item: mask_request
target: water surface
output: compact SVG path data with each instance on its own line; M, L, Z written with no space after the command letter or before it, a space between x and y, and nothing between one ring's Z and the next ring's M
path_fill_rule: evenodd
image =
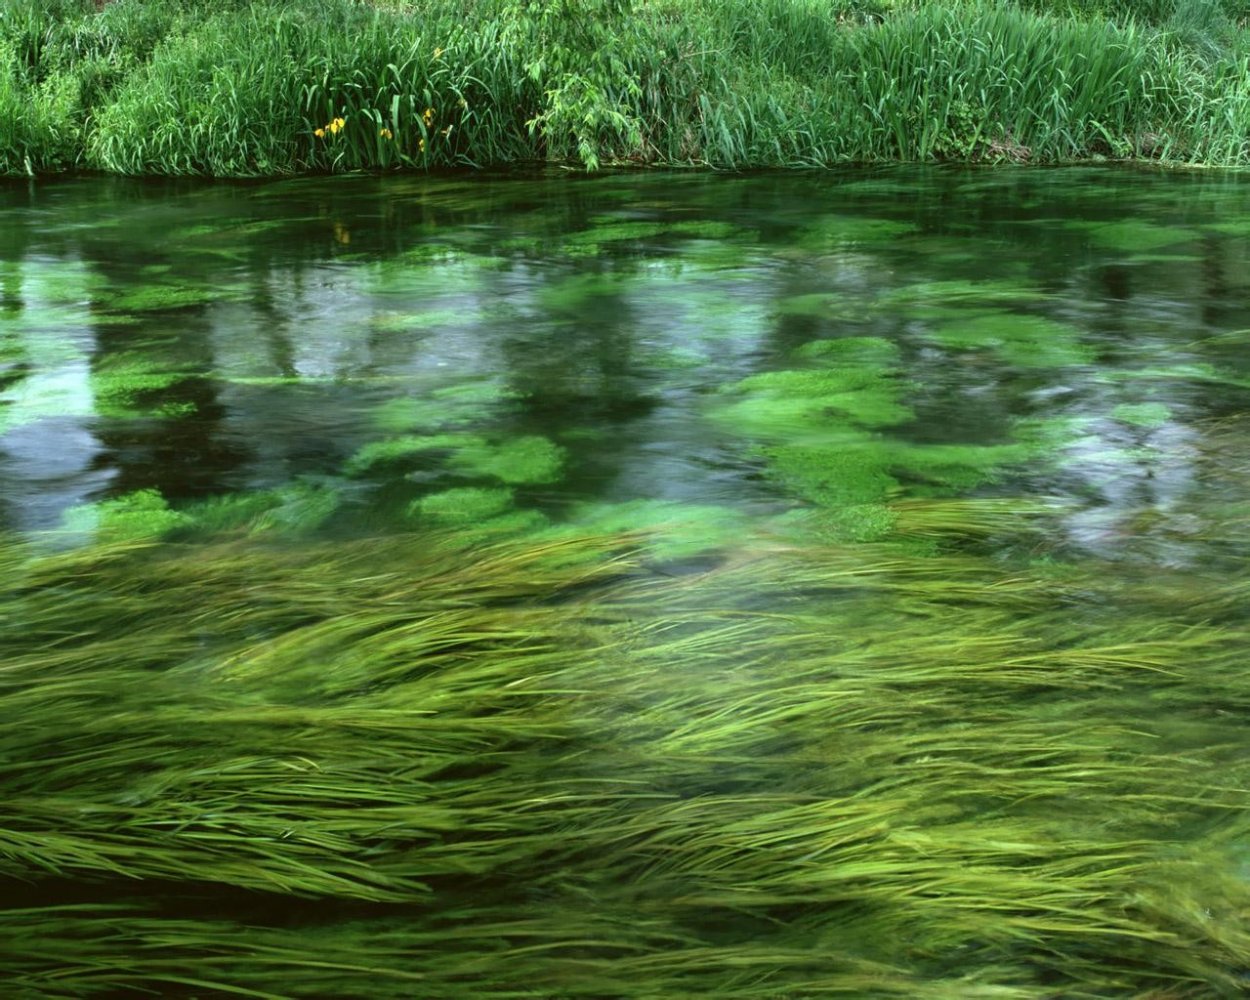
M14 831L35 844L4 855L15 907L118 900L126 915L91 913L67 931L47 909L19 917L54 943L14 968L34 995L248 988L267 996L401 996L419 974L425 996L920 996L1232 996L1250 960L1246 899L1245 623L1250 422L1250 176L1093 169L895 169L814 174L334 178L237 185L88 179L0 186L0 520L10 578L0 611L14 678L0 692ZM166 965L149 961L176 898L187 916L253 927L224 972L207 922L188 930ZM290 791L279 775L342 774Z

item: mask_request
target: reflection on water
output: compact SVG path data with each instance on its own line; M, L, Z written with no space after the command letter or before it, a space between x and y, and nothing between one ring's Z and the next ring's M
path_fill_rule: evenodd
M218 493L272 488L300 479L351 481L340 520L387 518L442 490L507 485L514 504L560 519L579 505L649 500L776 511L795 501L874 502L867 487L812 482L781 449L820 439L831 456L895 449L877 463L881 497L925 495L935 488L1043 494L1071 505L1057 543L1103 557L1195 562L1203 505L1234 499L1245 484L1222 474L1211 426L1245 406L1250 315L1250 181L1109 171L891 171L826 176L366 179L239 185L188 185L89 180L0 188L3 326L0 330L0 517L18 530L53 528L74 505L154 489L175 507ZM545 439L563 456L559 476L499 475L457 455L462 447L501 448L515 434ZM972 478L937 472L915 449L1020 445L1033 443ZM864 361L821 361L811 346L851 338L893 344L893 357ZM833 368L841 381L816 390L779 382L762 392L752 375ZM397 450L352 479L353 456L391 441ZM779 409L779 401L808 393L811 405Z

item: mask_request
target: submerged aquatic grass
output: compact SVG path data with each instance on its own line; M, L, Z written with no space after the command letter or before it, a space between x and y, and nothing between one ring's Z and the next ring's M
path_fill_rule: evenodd
M5 793L0 869L10 887L0 968L17 989L56 997L195 988L252 996L672 996L1050 996L1233 995L1250 958L1243 853L1248 781L1233 704L1245 702L1244 625L1211 623L1220 592L1156 578L1136 587L1054 564L1007 566L949 549L921 558L887 545L791 545L772 537L709 540L703 568L676 577L651 561L638 534L552 537L473 546L437 532L299 545L236 531L191 542L105 541L57 553L9 539L2 545L5 663L0 672L0 755ZM1008 537L1055 510L1005 501L907 500L892 511L905 532L951 538L987 524Z
M40 186L4 232L7 401L2 512L16 528L0 544L0 978L17 996L523 997L1155 997L1239 996L1249 964L1246 863L1246 427L1240 244L1203 224L1238 214L1244 191L1190 178L945 170L921 179L889 170L848 191L821 178L728 180L637 175L588 183L375 181L193 186L102 203L87 184L57 186L69 214L44 213ZM1195 265L1148 264L1069 216L1092 222L1132 217L1206 235ZM229 288L220 306L166 295L185 283ZM716 245L685 237L724 211L736 224ZM1192 285L1222 275L1225 290L1182 312ZM115 257L120 232L132 243L133 268ZM171 215L190 236L165 249Z

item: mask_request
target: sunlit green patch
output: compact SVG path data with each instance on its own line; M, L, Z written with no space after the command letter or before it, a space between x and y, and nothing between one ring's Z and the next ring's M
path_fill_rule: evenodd
M862 503L832 509L820 508L803 508L790 511L773 521L773 528L797 544L809 544L814 540L824 543L879 542L894 534L896 518L890 507L884 503Z
M838 368L845 366L864 368L871 370L885 370L897 366L901 359L901 352L896 344L883 338L871 337L844 337L811 341L794 351L795 358L813 360Z
M749 530L749 522L743 513L728 507L686 504L657 500L634 500L615 503L590 503L578 505L572 510L566 523L551 529L551 537L573 537L578 534L609 535L624 532L636 536L636 541L652 559L660 561L687 558L720 549L730 549L742 541Z
M205 306L231 296L231 289L189 286L184 284L162 284L150 283L116 292L108 296L104 303L107 309L121 313L168 311Z
M910 496L945 496L998 480L1011 469L1041 454L1033 441L1018 440L1010 443L989 445L975 444L918 444L893 441L884 450L886 462L906 487Z
M320 376L302 375L281 375L263 376L229 375L218 373L215 377L225 382L245 386L266 387L330 385L341 383L344 379L331 375ZM365 381L395 381L395 379L371 379Z
M789 296L776 300L772 305L773 313L782 316L802 316L829 317L836 314L843 301L840 296L830 293L805 293Z
M368 323L371 329L384 333L408 333L416 331L425 331L434 327L455 325L466 322L466 315L463 308L439 308L416 312L380 311L370 316Z
M809 502L828 508L859 508L880 503L900 491L899 483L889 472L890 461L888 452L876 441L848 436L836 445L774 445L760 450L768 462L767 473L786 491Z
M412 503L408 509L410 515L431 523L447 527L479 524L508 510L513 505L513 493L510 489L498 488L460 487L447 490L422 497Z
M193 415L199 411L195 403L188 401L166 401L158 404L151 409L150 413L157 417L165 419L180 419Z
M476 477L494 478L509 484L538 484L554 482L559 478L564 460L564 450L546 438L532 435L505 439L499 443L490 443L480 440L469 440L453 454L448 464L451 469Z
M827 216L800 229L795 235L797 245L806 249L814 250L887 244L901 235L913 232L917 228L914 224L881 218L849 216Z
M865 427L880 427L900 424L911 418L912 411L899 401L900 384L888 373L872 367L834 368L780 371L750 377L722 390L723 400L712 411L712 416L745 437L766 437L818 431L827 418L840 417Z
M1073 504L1062 497L997 497L907 498L892 502L889 506L893 528L901 534L914 537L959 541L997 536L1004 538L1028 537L1037 540L1043 527L1071 509Z
M1065 224L1068 228L1081 230L1087 233L1093 243L1104 248L1126 251L1145 251L1195 240L1200 235L1194 230L1155 224L1139 220L1127 220L1115 222L1096 222L1080 220L1069 220Z
M495 250L532 255L538 255L549 242L546 238L536 235L514 235L498 241L494 244Z
M1080 329L1047 318L1009 312L970 317L967 321L945 324L929 334L936 343L955 350L973 352L990 351L1009 365L1028 368L1049 368L1092 364L1098 354L1093 347L1082 342Z
M191 373L176 369L159 356L137 352L120 352L107 355L96 365L91 374L91 387L94 397L96 415L110 418L131 418L155 415L169 417L186 416L195 411L193 406L175 401L164 400L149 402L144 398L173 386L189 377Z
M983 281L951 279L911 283L885 292L878 297L877 305L908 310L914 313L927 307L958 306L981 308L997 304L1039 301L1048 297L1028 282L1005 279L988 279Z
M1203 228L1223 234L1238 236L1250 236L1250 219L1232 219L1218 222L1205 224Z
M1112 416L1117 420L1123 423L1138 427L1153 429L1165 425L1172 417L1172 409L1165 404L1157 402L1145 402L1136 404L1126 403L1118 405L1112 410Z
M436 434L416 434L404 435L368 443L351 455L344 466L344 472L350 476L362 476L412 459L429 452L447 452L464 447L478 440L469 435L450 433Z
M418 523L437 524L455 528L454 534L448 536L446 543L449 547L455 547L470 550L482 545L517 539L542 537L551 525L549 519L539 511L523 509L505 508L498 513L485 516L483 519L463 522L449 522L426 516L424 522L418 505L409 506L409 517L418 517Z
M224 533L269 534L289 536L307 535L322 526L342 505L342 490L334 482L297 481L272 490L241 492L208 499L184 508L180 512L184 517L179 535L190 533L210 536Z
M653 239L663 234L670 229L670 225L660 222L646 222L642 221L630 222L608 221L595 224L592 228L567 235L563 241L566 247L573 249L597 248L607 243Z
M374 412L374 422L382 430L391 433L430 431L482 422L506 412L507 405L521 398L521 394L499 382L486 380L464 382L432 390L420 396L398 397L381 404Z
M112 542L155 538L193 523L187 515L170 509L159 491L148 489L137 491L115 498L69 508L62 515L62 529L71 534Z
M181 526L190 534L213 535L251 530L266 512L280 505L282 501L278 490L266 490L231 493L205 499L183 508L182 513L186 515L187 522Z

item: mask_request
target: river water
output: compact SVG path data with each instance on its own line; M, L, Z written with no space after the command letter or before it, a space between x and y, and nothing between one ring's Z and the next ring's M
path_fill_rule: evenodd
M603 944L555 943L532 996L808 996L836 986L851 995L970 996L1131 996L1175 978L1196 996L1234 990L1246 954L1240 917L1215 922L1208 941L1173 912L1125 929L1086 896L1018 915L1017 937L953 929L945 898L985 921L1014 906L982 888L936 889L936 875L895 875L863 891L825 886L809 867L839 840L827 828L786 849L811 886L749 866L764 903L737 896L748 875L719 881L728 857L781 841L753 830L747 797L772 792L884 804L902 785L846 775L880 765L940 805L932 816L909 803L873 829L915 818L891 849L1038 875L1028 894L1080 872L1125 879L1100 900L1120 915L1153 891L1206 927L1216 906L1174 899L1183 853L1234 913L1243 858L1242 745L1250 683L1241 682L1250 532L1250 175L1097 169L891 169L737 176L671 173L302 179L254 184L85 179L0 185L0 525L15 574L83 558L56 586L98 617L81 626L11 585L0 616L38 697L37 668L89 672L111 643L191 629L196 644L140 656L144 671L237 662L307 623L297 614L243 630L121 615L108 601L162 589L91 555L141 550L147 565L270 552L295 561L321 549L453 538L468 553L626 537L636 563L608 599L623 649L670 655L669 671L701 676L697 692L654 679L617 691L596 732L642 719L578 750L578 782L622 769L685 801L719 803L707 829L738 829L726 842L656 834L680 826L676 813L614 841L606 907L648 906L669 889L686 900L647 946L622 931L644 987L582 973ZM191 956L182 972L93 980L69 946L19 970L36 991L62 980L68 996L214 978ZM1061 863L1034 846L1007 860L951 847L976 816L1002 845L1010 837L1061 840L1048 816L1088 808L1088 849ZM82 884L130 900L110 879L131 861L32 860L18 852L3 874L26 882L52 870L66 901L79 902ZM793 958L821 940L841 899L872 933L915 935L911 945L850 944L839 972ZM485 880L509 915L592 890L551 885L515 853ZM389 996L375 975L299 985L241 971L221 982L267 995ZM446 972L420 966L430 995L523 995L471 962ZM752 672L791 663L790 687L737 672L733 615L788 624L745 643ZM370 651L376 622L325 659L326 670L394 671L389 652ZM837 717L830 705L853 694L873 713L897 700L933 708L933 718ZM968 703L966 776L925 769L952 758L950 706ZM1072 761L1054 774L1047 739L1115 724L1124 731L1052 751ZM360 601L360 568L324 578L329 600ZM721 946L745 955L783 927L794 935L730 973ZM928 749L875 751L871 735L895 726ZM958 676L923 665L926 637L945 644ZM373 905L407 899L401 875L390 889L343 892ZM708 744L671 775L655 762L704 737ZM126 871L174 881L195 857ZM884 605L867 566L906 576ZM6 760L38 759L38 739L13 735ZM258 882L235 872L192 879L253 892ZM14 827L38 833L58 825L33 806ZM227 616L245 616L267 601L263 582ZM553 605L571 584L561 579L525 599ZM1017 740L1035 741L1007 764L986 754ZM853 594L819 574L860 574ZM1118 972L1119 934L1139 948ZM122 764L111 803L133 795ZM933 926L902 904L928 898ZM836 762L844 777L825 786L814 775ZM1106 933L1109 955L1093 957L1089 937ZM586 818L587 844L612 823ZM1095 780L1123 751L1125 772ZM1111 860L1158 836L1132 863ZM12 776L22 795L53 795ZM844 725L845 744L815 732ZM223 598L205 576L205 606Z

